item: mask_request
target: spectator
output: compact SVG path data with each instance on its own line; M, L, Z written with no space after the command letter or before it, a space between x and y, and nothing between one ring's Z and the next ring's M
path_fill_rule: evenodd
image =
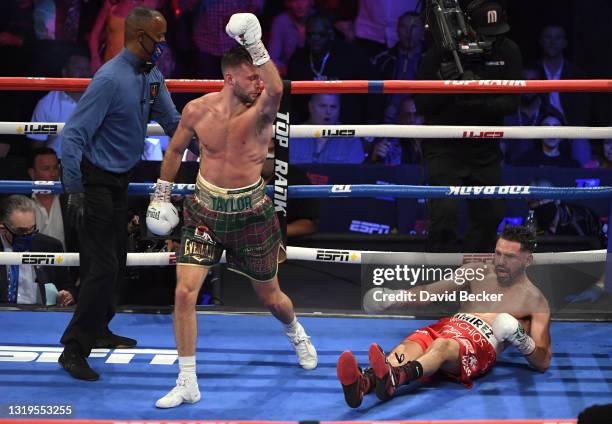
M381 163L389 165L421 163L422 159L421 139L411 138L390 139L384 138L375 141L368 159L369 163ZM412 97L406 97L401 101L397 117L397 124L402 125L422 125L425 119L417 113L416 106Z
M599 167L606 169L612 169L612 139L605 139L601 144L602 151L601 152L601 159L599 162Z
M66 242L64 222L63 216L66 203L61 200L59 195L53 194L42 194L34 193L32 196L35 206L37 228L40 233L54 238L60 241L63 247L66 247ZM59 181L59 173L60 171L58 159L55 151L48 147L41 147L31 152L28 174L33 181Z
M363 163L365 155L361 139L353 137L321 137L317 138L292 138L290 149L290 160L291 164L314 163L333 163L338 164ZM340 105L340 94L316 94L311 97L309 104L310 117L305 124L320 125L339 125Z
M401 15L407 12L419 13L418 6L419 0L360 0L358 14L355 23L355 41L368 55L368 57L373 57L382 52L384 49L393 47L397 41L397 34L396 32L398 20Z
M0 55L3 59L0 63L0 76L7 77L28 76L32 57L34 36L32 14L33 0L16 0L12 1L0 1ZM25 121L29 119L34 103L23 107L23 92L0 90L0 114L4 121ZM13 155L23 149L25 142L13 136L0 135L0 159L10 154Z
M316 13L328 17L333 24L333 27L344 40L352 44L355 37L354 26L354 22L357 16L359 3L353 0L315 0L315 7Z
M89 46L91 58L91 65L92 73L96 72L100 66L118 54L124 48L124 35L125 19L130 11L135 7L142 6L158 10L162 8L166 0L105 0L96 19L89 38Z
M29 66L31 49L31 45L35 37L33 29L33 21L32 12L33 0L18 0L16 1L10 1L0 2L0 52L3 58L10 58L10 60L3 60L0 64L0 75L5 76L18 76L25 75Z
M424 36L424 27L420 15L414 12L406 12L400 16L397 22L397 28L398 42L391 48L373 57L372 62L376 68L380 71L381 77L385 80L413 80L415 79L422 52ZM397 123L397 116L401 101L405 98L411 95L407 93L405 94L394 94L386 96L387 100L385 106L384 123Z
M68 306L75 303L76 295L76 289L70 278L67 267L47 266L15 265L1 265L0 270L0 302L12 304L34 304ZM36 222L35 206L32 200L22 195L11 195L2 201L0 205L0 238L3 252L63 252L61 241L38 232Z
M32 122L67 122L74 110L83 92L51 91L38 101L31 118ZM91 77L89 57L79 53L74 53L69 57L62 70L62 77L73 78L84 78ZM44 146L52 148L60 159L61 157L61 135L33 134L26 135L30 140L30 147L35 149Z
M605 245L604 234L602 228L602 224L597 215L593 210L585 206L580 205L558 200L544 199L528 199L528 205L529 209L534 211L537 225L537 235L564 235L594 237L601 241L603 249ZM552 183L544 179L538 179L530 183L531 186L546 187L553 187Z
M581 79L586 78L584 72L564 57L564 51L567 46L566 30L560 25L549 25L542 28L539 44L542 50L541 67L547 80ZM566 93L552 92L548 95L550 104L562 112L568 126L590 126L590 96L585 93ZM588 163L591 159L591 150L589 141L585 139L576 139L572 144L572 157L582 164Z
M470 10L469 21L478 39L491 43L491 49L469 59L462 55L465 73L461 74L452 60L441 48L435 47L427 51L421 61L417 78L421 80L449 79L464 80L482 79L489 80L507 79L512 80L521 78L522 61L521 53L516 43L505 36L509 29L502 6L499 2L487 1ZM498 140L474 138L462 141L443 139L431 139L423 144L423 154L427 172L428 185L446 186L473 185L502 185L501 161L502 156ZM444 199L432 199L428 200L429 222L427 250L437 252L487 252L493 250L496 240L498 224L504 216L505 206L504 200L494 199L468 200L469 218L468 230L461 247L458 228L459 201L448 198ZM414 96L418 112L424 115L426 123L430 125L470 125L476 127L502 124L504 116L515 112L520 102L519 96L510 94L464 95L420 94ZM494 14L499 17L494 23L486 17Z
M521 95L521 102L517 112L504 118L504 125L509 126L536 126L540 122L542 111L548 107L548 97L541 93L525 93ZM502 144L506 163L513 164L523 154L536 148L536 141L532 139L513 139L511 140L504 140ZM542 80L542 75L540 67L525 67L522 72L524 80Z
M35 43L33 61L30 71L31 75L43 77L60 77L63 67L70 54L81 41L79 35L81 0L34 0L33 17L36 45Z
M305 35L305 24L306 20L312 12L312 0L285 0L285 11L274 18L272 22L268 44L270 57L274 62L279 70L280 75L284 77L287 72L287 65L291 56L298 47L304 47Z
M287 239L315 233L318 229L319 215L319 204L318 199L309 199L289 198L287 208L287 215L286 219L287 225ZM262 171L262 176L267 184L273 184L272 180L274 176L274 144L270 143L268 151L268 156L264 164ZM310 182L305 172L299 167L290 164L288 169L289 181L289 185L309 185Z
M551 138L547 139L542 139L538 145L532 150L527 152L517 159L515 163L518 166L545 166L566 167L579 168L580 164L570 156L569 148L566 148L568 141L563 141L558 138ZM565 125L564 118L560 111L551 106L549 109L543 112L538 125L543 126L561 126Z
M590 237L599 241L601 249L607 246L607 240L601 220L593 210L585 206L558 200L546 199L529 199L527 203L529 209L534 212L536 223L536 234L547 236L569 236ZM566 265L557 266L553 270L553 281L567 281L570 287L575 286L576 283L581 284L580 291L564 296L566 301L572 303L588 301L592 303L596 301L605 293L604 286L604 268L590 263L584 268L579 264L574 264L570 266ZM550 181L540 178L530 182L530 186L543 187L554 187ZM575 275L576 271L581 274L574 280L567 276ZM593 277L593 282L589 281L589 276ZM589 284L583 284L585 279ZM558 277L554 276L559 273Z
M34 27L37 39L42 40L62 40L76 45L79 41L79 29L81 5L81 0L36 0L33 11L34 23Z
M344 41L335 38L331 21L326 17L318 15L313 15L306 21L306 34L305 47L297 50L290 59L288 67L287 78L291 80L316 80L320 81L337 80L373 80L378 79L378 74L373 66L361 51ZM346 124L369 123L380 123L382 119L382 95L362 95L350 94L342 97L342 103L340 120ZM293 99L292 105L293 121L297 123L303 122L306 118L308 111L307 99L302 96L298 96Z
M195 70L197 78L209 78L218 79L222 77L220 71L221 56L235 46L234 41L225 35L225 27L230 16L235 13L247 13L259 14L263 8L264 0L225 0L219 1L197 0L184 0L184 11L197 10L193 31L193 39L196 48L195 59Z

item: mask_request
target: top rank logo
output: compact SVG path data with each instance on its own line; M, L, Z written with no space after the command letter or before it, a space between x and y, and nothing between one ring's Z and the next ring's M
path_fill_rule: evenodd
M487 195L520 194L531 194L529 186L449 186L450 189L447 195L460 195L467 196L472 195L476 196L482 194Z
M524 80L464 80L466 81L458 80L447 80L443 82L446 85L458 86L456 85L465 86L496 86L503 87L507 86L518 87L527 87L527 82Z

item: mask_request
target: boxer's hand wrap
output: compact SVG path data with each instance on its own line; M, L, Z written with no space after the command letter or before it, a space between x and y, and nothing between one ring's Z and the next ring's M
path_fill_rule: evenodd
M169 235L179 222L179 218L177 210L170 202L172 187L173 183L158 179L155 192L147 211L146 218L146 223L149 230L156 235Z
M262 35L261 26L256 16L250 13L238 13L232 15L226 27L226 33L232 38L245 47L253 60L253 65L260 66L269 61L270 57L261 39Z
M508 341L514 346L524 355L530 355L536 348L534 340L526 333L523 327L516 318L506 313L502 313L498 315L493 323L492 329L495 336L499 341Z
M158 179L156 184L155 191L153 197L152 202L170 202L173 183L159 179Z

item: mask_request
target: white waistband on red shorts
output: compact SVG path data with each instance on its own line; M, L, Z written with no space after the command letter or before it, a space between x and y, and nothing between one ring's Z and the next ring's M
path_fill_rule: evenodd
M489 324L482 319L476 316L466 313L456 313L451 319L463 321L469 324L482 334L495 350L499 353L502 349L502 344L498 341L494 335L492 328Z

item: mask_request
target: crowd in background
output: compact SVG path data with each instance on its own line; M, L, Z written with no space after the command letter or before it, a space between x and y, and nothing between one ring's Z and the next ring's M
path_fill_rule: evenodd
M159 9L168 20L168 46L158 66L166 78L220 78L220 57L234 42L224 34L225 21L232 13L249 11L258 15L264 24L264 38L283 77L292 80L415 79L422 55L432 40L424 26L421 1L317 0L10 0L0 4L0 53L4 59L0 65L0 76L21 76L89 77L123 47L123 24L128 11L139 5ZM586 54L585 44L607 29L599 28L588 31L586 22L578 26L570 18L585 13L580 6L556 2L536 27L531 26L525 10L542 7L520 1L509 4L509 20L513 29L509 36L517 41L523 52L524 79L576 79L601 77L610 60ZM390 95L350 95L313 99L308 96L293 96L293 123L334 124L421 124L424 118L415 111L411 93ZM608 125L612 118L609 96L583 93L522 94L519 110L505 119L507 125ZM516 166L611 167L612 159L602 141L547 139L503 142L504 162ZM421 163L420 139L354 139L339 152L333 140L315 139L301 142L294 161L301 163L338 163L339 154L348 152L341 161L348 163ZM1 92L0 113L6 121L66 121L79 98L79 93ZM2 135L0 139L0 156L27 156L29 149L45 145L55 149L61 159L59 137L30 134L28 143L20 137ZM149 137L142 159L160 161L168 139ZM178 94L173 96L179 110L197 94Z
M424 26L420 0L17 0L0 2L0 76L89 77L122 49L124 20L130 10L140 5L160 10L168 22L168 47L157 65L166 79L183 78L221 79L220 57L235 44L225 33L225 23L234 12L252 12L259 16L264 26L264 39L272 58L284 78L291 80L416 80L423 55L433 41ZM610 25L595 27L588 24L606 13L595 13L573 2L543 2L535 6L523 0L510 2L508 20L513 29L508 36L518 42L523 54L523 78L527 80L605 78L612 74L612 54L605 55L603 49L610 49L604 36ZM411 93L386 95L318 94L292 97L292 123L320 125L357 124L389 124L420 125L426 121ZM290 158L291 164L375 164L394 165L423 163L423 140L413 139L343 137L331 138L292 139ZM518 109L504 118L504 125L535 126L609 126L612 121L611 96L585 93L521 94ZM502 140L503 163L512 166L543 166L573 168L612 168L612 140L587 140L536 139L530 140ZM0 112L3 121L32 122L67 122L82 93L54 91L48 93L1 91ZM0 135L0 158L28 158L28 173L33 180L58 180L61 157L61 135L29 134L25 136ZM32 204L14 200L24 211L31 207L37 231L59 239L62 249L74 251L74 236L68 235L61 218L66 203L62 196L34 196ZM546 206L551 223L546 226L541 212L542 231L554 234L560 222L574 228L578 219L597 227L597 218L584 211L574 214L564 205ZM142 159L160 161L168 143L167 137L147 137ZM138 222L143 205L137 205L126 228L131 235L141 233ZM173 99L179 110L199 94L174 94ZM535 22L526 11L545 7L544 3L555 6ZM70 304L73 287L59 290L58 304ZM311 207L309 233L316 230L317 212ZM13 236L9 229L2 233L5 250ZM611 7L604 0L595 2L598 8L610 11ZM137 250L161 249L150 245L131 247ZM187 152L184 159L194 161L198 158ZM11 209L4 218L12 225ZM157 241L166 249L174 249L164 241ZM42 292L30 299L41 301ZM599 49L601 54L597 55L588 52Z

